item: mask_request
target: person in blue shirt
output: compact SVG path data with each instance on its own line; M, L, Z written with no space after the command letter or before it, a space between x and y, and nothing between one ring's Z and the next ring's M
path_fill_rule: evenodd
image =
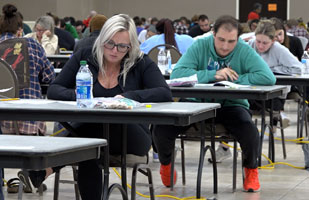
M176 34L171 20L170 19L162 18L156 25L156 29L159 35L155 35L148 39L140 45L140 50L146 54L148 54L151 49L156 46L162 44L169 44L174 46L178 49L181 54L184 54L189 47L191 46L194 41L195 40L191 37L187 35L182 35Z

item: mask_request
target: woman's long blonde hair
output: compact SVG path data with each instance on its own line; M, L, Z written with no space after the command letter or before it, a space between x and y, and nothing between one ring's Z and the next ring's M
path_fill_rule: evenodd
M144 54L140 50L139 46L139 42L137 36L136 27L134 22L128 15L124 14L120 14L112 17L107 20L101 30L100 34L95 42L92 50L94 55L96 56L96 60L100 68L101 72L105 75L104 62L103 55L104 57L104 44L108 42L117 32L128 31L130 39L130 43L131 47L122 61L123 65L123 69L120 74L123 78L123 86L125 86L125 82L126 78L128 72L135 63L137 59L141 57Z

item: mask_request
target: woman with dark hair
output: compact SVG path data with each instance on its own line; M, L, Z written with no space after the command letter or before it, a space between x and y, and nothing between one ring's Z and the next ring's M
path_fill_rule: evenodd
M180 35L176 33L175 32L171 19L163 18L156 24L156 28L159 35L155 35L148 39L143 43L142 43L140 47L142 51L146 54L148 54L151 49L156 46L162 44L169 44L175 46L179 50L181 54L184 54L194 41L193 38L187 35Z
M45 52L43 48L35 39L31 38L24 38L27 42L29 60L30 82L29 87L23 88L19 90L19 98L26 99L41 99L42 97L40 82L45 83L49 83L55 79L54 67L47 58ZM23 25L21 16L17 9L14 5L10 4L5 4L2 9L2 14L0 18L0 43L6 40L17 38L22 36L23 30ZM46 132L46 126L45 122L39 121L18 121L18 130L20 135L44 135ZM12 121L1 121L1 129L4 134L16 134L16 130ZM27 192L32 192L31 186L25 184L24 191ZM18 173L19 178L25 183L26 178L22 173Z
M299 38L294 36L287 35L287 33L283 23L280 19L276 18L271 18L271 19L274 24L275 30L275 40L279 42L281 44L288 48L291 53L298 58L299 61L301 61L301 58L303 54L304 50L302 46L302 44Z

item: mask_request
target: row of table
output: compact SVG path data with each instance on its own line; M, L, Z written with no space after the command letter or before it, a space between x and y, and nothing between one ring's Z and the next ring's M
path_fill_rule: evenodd
M219 104L200 103L192 105L192 103L163 103L155 104L150 108L143 107L130 110L109 110L87 109L80 109L76 107L74 103L63 102L59 101L41 100L34 100L35 103L26 102L27 100L18 100L20 101L0 102L0 120L36 120L51 121L74 122L80 122L105 123L104 129L102 133L107 141L109 137L108 126L111 123L121 123L126 124L143 122L154 124L166 124L180 126L186 126L196 122L215 117L215 110L219 108ZM218 98L230 98L241 99L239 98L266 100L280 96L285 88L284 86L256 86L248 88L240 88L236 89L220 87L214 87L201 86L197 87L188 88L172 87L173 96L177 97ZM56 159L52 162L44 162L44 159L37 159L34 166L25 165L22 161L17 163L20 159L15 159L14 162L10 162L14 156L24 156L25 159L31 160L35 152L7 151L7 148L15 149L14 148L5 146L4 138L0 143L0 166L5 167L40 169L65 164L62 159ZM104 182L103 187L104 195L103 199L107 199L107 194L109 182L108 176L109 172L108 168L109 164L108 155L109 155L108 148L105 148L104 155ZM295 81L295 78L285 76L277 78L277 83L284 84L293 84L289 81ZM304 87L308 84L307 78L297 79L299 81L296 85L298 84ZM97 149L105 145L104 141L100 141L93 149ZM34 143L25 144L24 148L32 148L36 149ZM88 160L98 156L98 154L88 157ZM265 114L262 118L262 123L265 123ZM74 162L74 157L72 155L70 162ZM37 152L43 150L37 147ZM51 157L48 153L44 156ZM56 153L61 155L62 151ZM71 138L61 138L64 140ZM14 145L14 139L11 145ZM13 136L4 136L7 137L15 137ZM302 97L305 99L305 95Z

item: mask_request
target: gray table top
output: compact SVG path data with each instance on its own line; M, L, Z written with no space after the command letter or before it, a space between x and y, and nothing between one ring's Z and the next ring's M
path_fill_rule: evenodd
M71 121L82 122L105 123L142 123L165 124L170 124L184 126L202 120L214 117L215 115L215 109L220 108L220 105L215 103L178 103L180 102L155 103L151 104L151 108L144 106L132 109L133 110L107 109L93 109L77 108L76 103L77 102L45 100L31 100L21 99L23 100L5 101L0 101L0 120L33 120L56 121Z
M197 85L193 87L170 87L174 97L192 97L199 98L230 99L251 99L266 100L274 98L282 95L283 91L285 90L286 86L279 85L269 86L255 86L236 88L232 88L216 86L209 86Z
M78 138L54 137L32 136L6 135L0 135L0 166L7 168L42 169L56 166L69 164L92 159L97 159L100 155L100 148L107 145L106 140L102 139Z
M12 154L23 154L27 155L34 154L30 156L40 156L49 154L49 155L78 150L91 148L95 147L106 146L107 144L106 140L104 139L77 138L63 137L57 137L35 136L8 135L0 135L0 155L9 153Z

